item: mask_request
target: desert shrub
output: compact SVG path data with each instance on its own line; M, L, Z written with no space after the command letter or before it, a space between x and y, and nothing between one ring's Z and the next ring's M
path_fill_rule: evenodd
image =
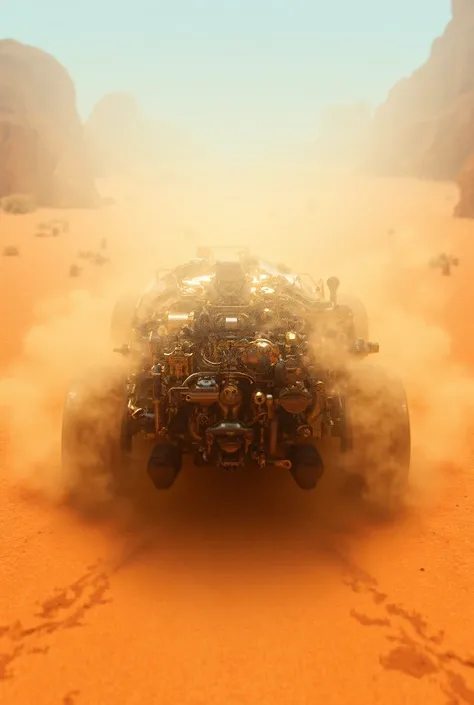
M34 197L26 194L13 194L1 199L1 207L5 212L15 214L25 214L33 212L36 210L36 203Z

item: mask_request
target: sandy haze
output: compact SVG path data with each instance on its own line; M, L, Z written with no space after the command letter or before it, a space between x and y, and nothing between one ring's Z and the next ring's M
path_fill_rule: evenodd
M115 205L96 211L41 212L25 216L0 215L0 245L18 245L21 257L0 259L0 319L3 325L0 394L2 417L0 544L2 575L0 595L0 690L3 702L18 705L144 703L257 705L405 703L474 703L472 579L473 461L474 342L470 328L471 271L474 266L474 224L449 217L457 196L452 185L364 178L347 171L318 170L301 163L218 172L215 168L139 182L102 184L117 200ZM352 508L326 503L324 493L302 494L288 477L277 472L224 474L187 468L170 494L151 494L141 509L113 503L99 519L76 514L61 504L65 481L58 462L62 403L70 380L88 366L119 364L108 340L110 310L117 295L147 282L155 270L193 256L199 244L247 244L258 254L324 278L337 274L343 291L359 293L369 308L372 338L381 342L380 360L398 370L406 385L412 414L414 461L407 510L395 523L374 526ZM80 279L67 274L80 249L97 249L105 236L112 263L102 266L86 265ZM444 249L460 256L460 266L449 279L427 266L431 257ZM66 217L70 230L57 238L35 238L37 222Z

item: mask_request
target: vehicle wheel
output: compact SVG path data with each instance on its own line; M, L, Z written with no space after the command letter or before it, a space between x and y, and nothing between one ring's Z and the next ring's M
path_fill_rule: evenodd
M179 447L170 443L163 443L154 446L149 456L147 470L148 474L156 489L161 490L166 490L171 488L175 481L181 469L182 464L181 453Z
M411 454L411 439L410 420L405 390L400 380L377 365L367 365L363 365L353 376L348 393L347 406L348 420L352 449L348 455L350 472L363 479L362 496L374 508L390 515L401 509L408 485Z
M101 504L109 500L114 492L122 493L128 477L128 455L125 449L126 444L123 439L123 423L125 408L125 389L123 377L117 374L111 375L110 371L96 370L71 384L65 403L63 413L61 453L64 485L65 492L70 499L92 505Z
M317 449L313 445L306 445L294 446L290 455L292 466L290 473L298 486L304 490L310 490L315 488L324 471L322 459Z
M133 294L125 294L116 302L112 312L111 321L111 338L114 345L118 347L128 341L130 334L133 317L137 302L137 296Z
M369 338L369 320L366 308L363 302L358 298L349 294L338 294L338 304L349 307L352 311L354 319L356 337L368 342Z

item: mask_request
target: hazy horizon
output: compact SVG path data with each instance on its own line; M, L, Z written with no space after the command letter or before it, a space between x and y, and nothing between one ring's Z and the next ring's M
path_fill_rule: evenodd
M450 0L421 0L415 5L406 0L383 7L375 0L348 1L328 4L318 0L227 0L225 4L216 0L138 1L121 9L108 0L98 1L84 0L80 6L63 5L57 0L45 0L40 4L31 0L0 0L3 36L36 45L54 55L67 68L76 85L79 112L84 121L103 94L118 91L134 93L147 116L163 121L223 154L244 156L304 144L315 139L319 117L327 105L365 101L375 108L398 79L410 74L427 58L433 39L442 32L450 17Z

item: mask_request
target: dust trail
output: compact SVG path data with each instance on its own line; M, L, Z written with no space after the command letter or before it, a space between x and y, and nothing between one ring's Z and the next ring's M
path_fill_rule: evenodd
M92 296L86 291L78 291L63 299L43 302L41 314L43 321L34 326L27 334L22 357L12 368L9 375L0 382L0 403L8 408L9 454L9 470L17 480L32 489L41 491L51 498L59 498L64 485L59 460L62 412L66 391L71 380L90 366L104 365L113 370L117 364L110 352L110 345L107 339L109 306L107 300ZM51 311L48 317L47 308Z
M229 174L182 187L170 185L166 200L157 205L154 191L130 188L132 207L125 198L101 220L101 233L110 239L115 269L103 282L99 292L77 291L38 305L36 323L25 337L23 354L0 384L0 404L8 408L10 441L9 470L15 480L52 498L59 498L65 486L59 463L62 405L70 382L87 368L101 367L111 379L120 367L119 356L112 354L109 336L111 307L121 291L141 289L159 266L170 266L194 255L195 246L211 243L249 245L254 252L318 277L336 274L341 278L341 291L357 294L365 301L371 321L371 338L381 342L380 362L396 370L406 385L413 418L415 459L412 482L426 494L440 487L442 465L459 460L474 395L474 379L451 359L449 331L443 320L450 296L449 288L439 286L439 277L428 270L427 263L440 242L446 243L444 213L436 213L425 223L426 186L413 183L390 183L297 168L288 171ZM420 211L415 210L417 188L421 190ZM345 199L343 210L338 204L343 193Z

